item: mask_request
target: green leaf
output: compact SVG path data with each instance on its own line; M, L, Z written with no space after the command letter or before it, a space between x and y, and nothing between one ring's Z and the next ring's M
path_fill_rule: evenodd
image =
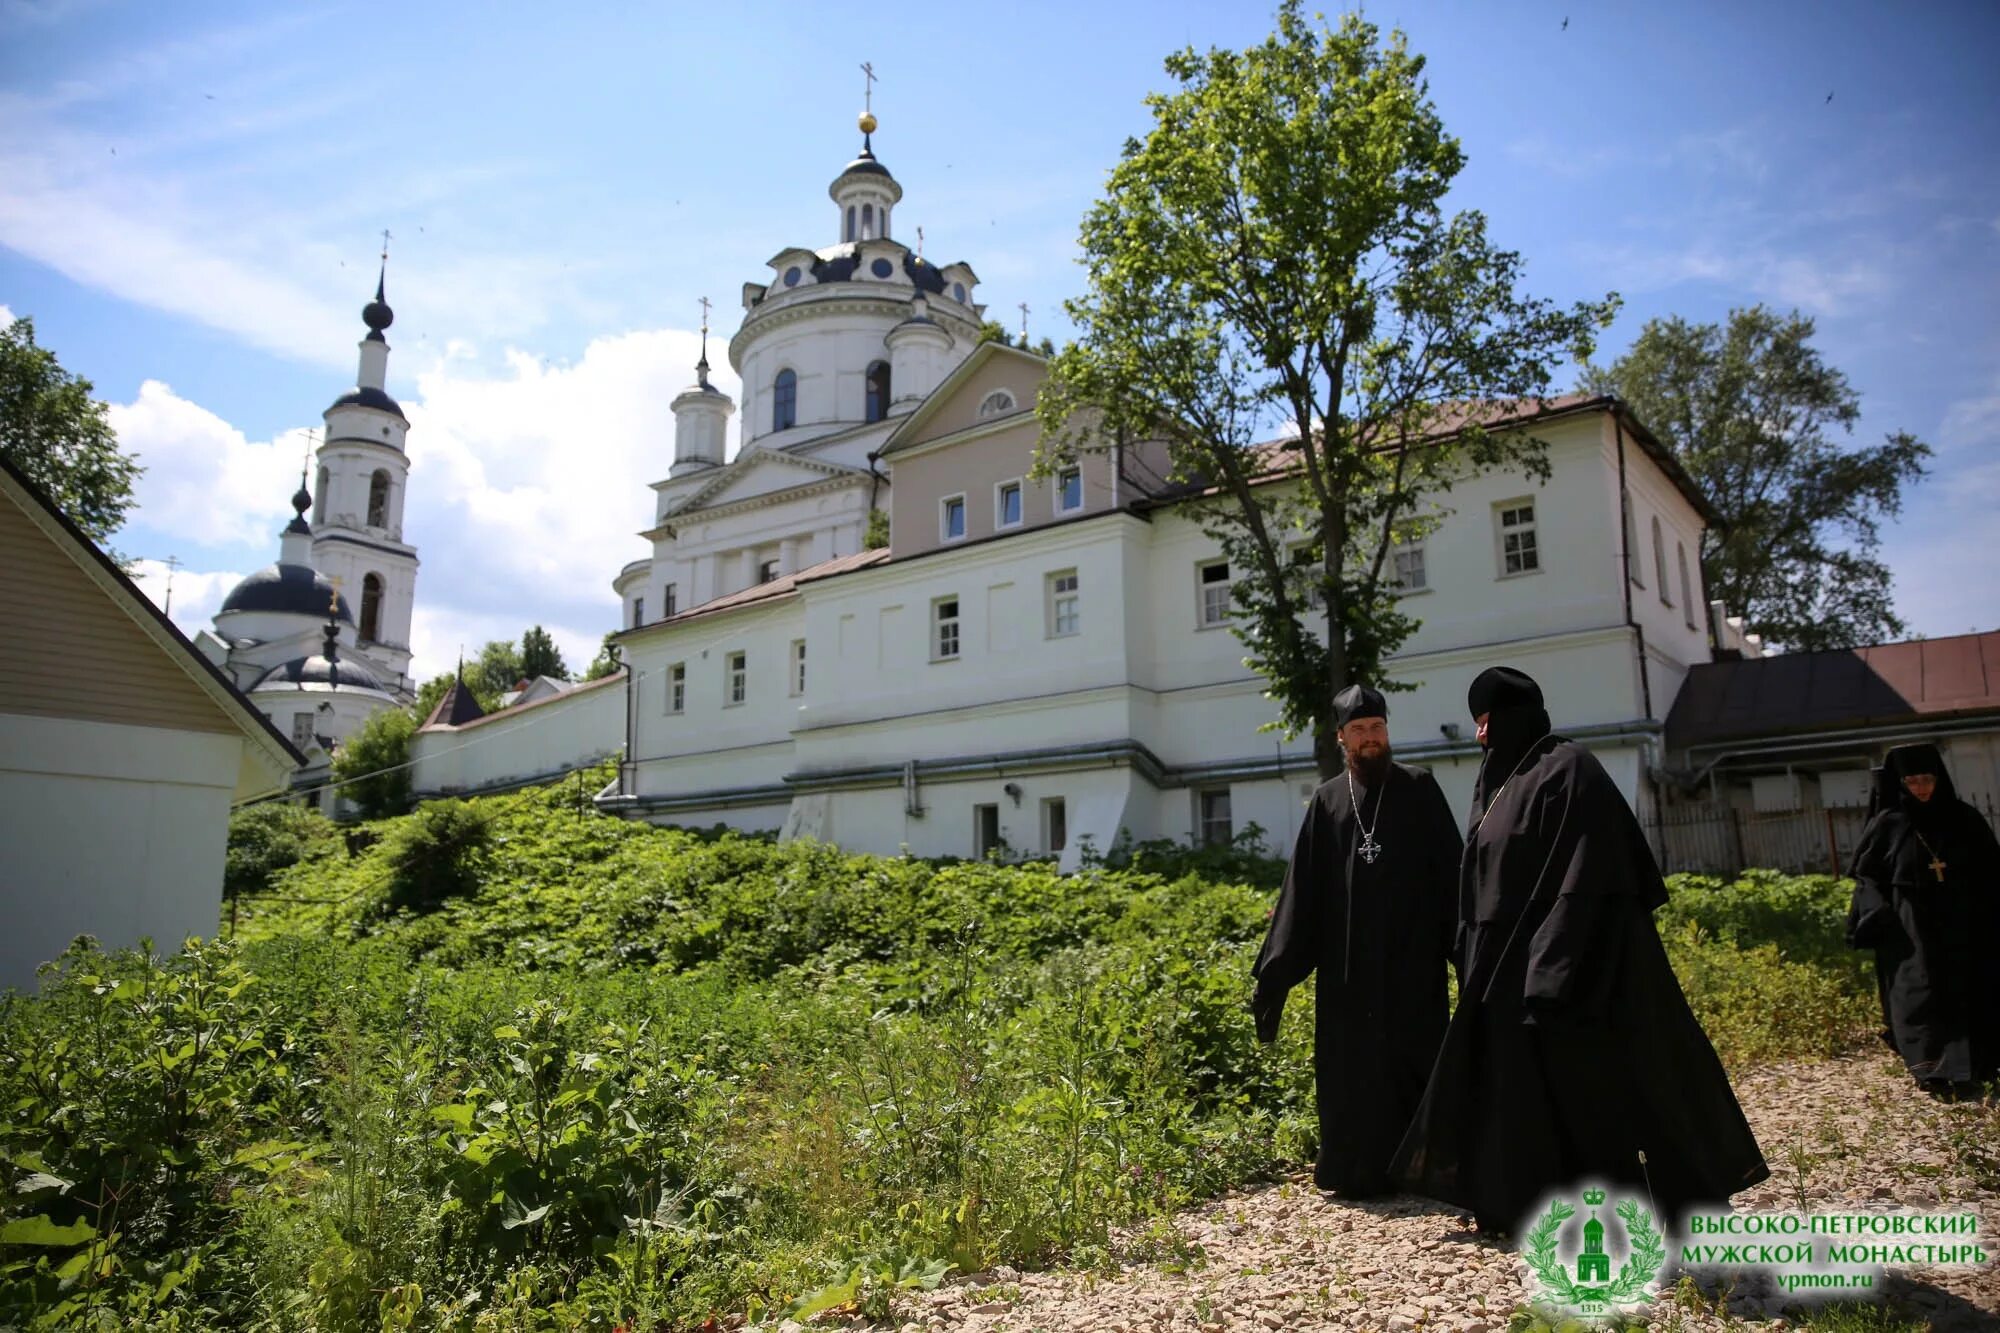
M80 1221L64 1226L56 1224L47 1214L19 1219L0 1224L0 1244L39 1246L67 1246L79 1244L95 1238L98 1233L88 1223Z
M552 1204L545 1204L525 1212L518 1212L519 1205L510 1197L507 1202L508 1215L502 1222L503 1229L510 1230L532 1225L543 1219L552 1208Z
M67 1192L74 1183L48 1173L38 1171L23 1178L15 1184L14 1189L17 1194L29 1194L51 1189Z

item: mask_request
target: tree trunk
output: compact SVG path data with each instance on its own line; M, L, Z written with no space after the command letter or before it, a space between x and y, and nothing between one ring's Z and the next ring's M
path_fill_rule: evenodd
M1313 738L1315 764L1321 781L1329 781L1339 776L1344 767L1344 756L1338 739L1337 730L1331 717L1321 717L1315 724Z

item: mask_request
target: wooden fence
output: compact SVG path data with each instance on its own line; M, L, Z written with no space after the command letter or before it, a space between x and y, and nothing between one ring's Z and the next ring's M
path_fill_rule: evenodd
M1665 873L1690 872L1728 876L1752 866L1794 873L1816 872L1846 874L1867 816L1863 806L1806 806L1788 811L1759 812L1714 802L1656 810L1643 824L1657 860ZM2000 831L2000 809L1990 797L1970 802Z

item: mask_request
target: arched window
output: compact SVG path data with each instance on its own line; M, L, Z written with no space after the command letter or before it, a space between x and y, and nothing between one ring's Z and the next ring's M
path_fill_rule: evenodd
M329 474L328 469L323 465L318 468L315 495L314 524L324 523L328 500Z
M880 421L886 416L890 398L890 366L887 362L877 361L869 366L866 373L866 388L864 420L868 422Z
M384 586L382 578L373 572L364 577L362 594L359 636L364 641L379 641L381 605Z
M862 207L861 228L861 235L862 239L872 238L874 234L874 212L872 203L864 203Z
M797 421L797 378L794 371L788 368L779 372L774 382L772 427L773 431L782 431L795 425Z
M367 526L380 528L387 526L387 519L390 479L387 470L378 469L371 476L367 514Z
M843 241L854 241L856 234L856 208L850 204L846 209Z
M890 208L885 204L880 213L880 234L885 239L890 238Z
M1012 394L1003 388L988 394L981 402L977 410L977 416L982 419L998 416L1015 410L1015 400Z

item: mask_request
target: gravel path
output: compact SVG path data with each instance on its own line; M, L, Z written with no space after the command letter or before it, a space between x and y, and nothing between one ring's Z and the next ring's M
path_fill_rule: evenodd
M1450 1333L1501 1333L1525 1295L1518 1256L1471 1232L1465 1216L1414 1197L1352 1205L1320 1194L1302 1174L1287 1182L1233 1193L1179 1215L1174 1227L1199 1259L1184 1273L1156 1264L1135 1264L1113 1274L990 1270L898 1303L895 1325L903 1333L937 1330L1098 1333L1216 1333L1239 1329L1441 1330ZM1899 1206L1980 1213L1977 1241L1992 1255L2000 1248L2000 1108L1944 1105L1918 1091L1887 1052L1870 1051L1832 1062L1774 1066L1737 1078L1735 1087L1773 1171L1771 1180L1734 1200L1740 1211L1796 1208L1864 1210ZM1884 1303L1914 1327L2000 1329L2000 1257L1978 1268L1908 1270L1877 1284ZM1769 1330L1812 1324L1812 1308L1764 1287L1761 1299L1740 1287L1721 1306L1694 1293L1660 1300L1651 1310L1652 1329L1693 1331L1740 1327L1746 1318Z

